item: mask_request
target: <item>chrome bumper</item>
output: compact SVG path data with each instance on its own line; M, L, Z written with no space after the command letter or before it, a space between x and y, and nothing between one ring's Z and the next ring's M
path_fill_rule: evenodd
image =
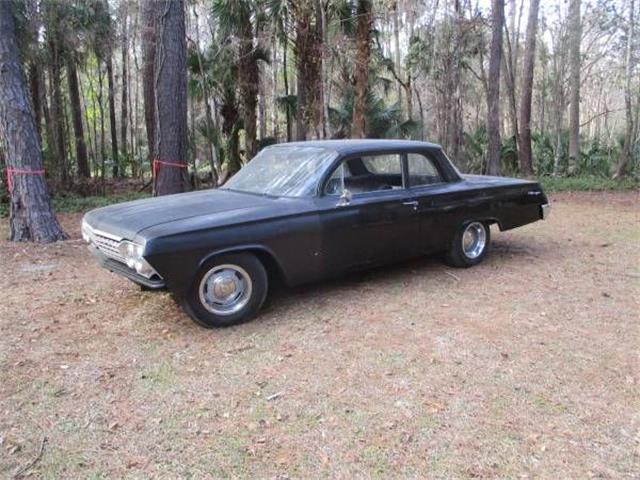
M134 270L128 267L124 264L108 256L96 246L90 243L89 249L96 258L102 267L114 273L121 275L137 284L152 290L158 290L163 289L167 286L162 278L147 278L139 274Z
M543 220L548 218L551 212L551 204L547 204L549 203L541 205L541 217Z

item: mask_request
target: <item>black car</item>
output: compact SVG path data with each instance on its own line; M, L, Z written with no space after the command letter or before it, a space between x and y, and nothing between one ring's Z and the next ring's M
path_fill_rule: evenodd
M232 325L255 316L265 300L270 282L277 277L292 286L384 263L444 251L448 263L457 267L468 267L483 261L490 243L490 224L507 230L546 218L550 207L540 185L534 181L460 174L437 144L395 140L340 140L287 143L265 148L221 188L133 201L87 212L82 223L83 237L104 268L122 275L148 289L169 289L195 321L207 327Z

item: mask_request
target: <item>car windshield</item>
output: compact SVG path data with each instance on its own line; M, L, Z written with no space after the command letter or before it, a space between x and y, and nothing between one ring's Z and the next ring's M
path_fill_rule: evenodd
M266 195L298 197L312 195L322 175L337 156L337 152L323 148L286 145L266 147L225 184L226 189Z

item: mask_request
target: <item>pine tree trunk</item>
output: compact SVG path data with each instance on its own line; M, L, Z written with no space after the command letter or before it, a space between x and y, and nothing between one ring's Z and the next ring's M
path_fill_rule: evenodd
M121 1L122 9L121 15L122 19L122 43L121 48L122 69L121 110L121 139L120 146L122 155L125 163L129 155L127 135L128 129L128 105L129 101L128 96L128 58L129 54L128 49L128 9L127 0ZM124 171L119 173L123 175Z
M152 1L141 2L142 12L142 53L143 57L142 76L144 108L145 122L149 156L149 163L151 167L155 156L154 150L155 146L155 80L154 76L155 66L155 58L156 54L155 47L156 17L156 3Z
M492 0L492 36L490 50L489 73L487 94L487 126L488 140L487 173L490 175L498 175L500 171L501 145L500 124L501 117L500 106L500 75L502 56L503 30L504 26L504 0Z
M298 99L296 125L296 140L305 140L309 137L318 138L322 119L322 107L320 95L321 85L321 62L322 40L317 24L316 11L312 0L301 0L298 5L299 12L296 16L296 42L297 68L297 91Z
M199 19L196 7L194 4L193 11L195 19L196 43L196 51L200 73L199 77L205 105L205 118L207 129L206 141L212 177L212 184L214 187L218 185L218 181L220 169L215 146L211 137L214 133L214 126L210 102L210 98L208 86L205 80L204 64L200 47L200 40Z
M366 102L368 90L368 80L370 49L370 34L372 22L372 6L370 0L359 0L357 8L357 18L358 16L356 35L356 65L353 109L351 135L354 138L365 138L365 118Z
M158 165L154 188L154 195L162 195L186 191L188 187L186 168L180 168L179 165L186 165L188 144L187 131L187 84L185 23L184 0L165 0L157 4L157 13L155 87L155 135L155 151L159 160L166 163Z
M112 57L112 52L108 51L106 59L107 80L108 86L108 96L110 123L110 127L112 150L112 162L113 160L112 174L114 178L118 177L120 173L119 170L119 159L118 146L116 121L115 100L114 81Z
M250 159L255 155L257 146L256 141L257 131L256 127L257 121L256 114L256 110L258 102L258 92L259 74L256 56L254 51L253 36L253 30L249 13L247 12L247 16L239 27L239 40L240 44L239 51L239 87L241 100L240 111L243 122L243 127L245 131L246 151L246 158Z
M400 42L399 14L398 9L398 0L393 0L391 7L393 12L393 27L394 49L394 59L396 75L401 79L402 73ZM403 85L398 81L397 87L398 105L402 106L402 97Z
M516 0L511 0L509 27L505 29L506 47L506 51L503 57L503 67L504 72L503 76L505 85L509 109L508 111L511 125L511 135L516 143L516 151L517 149L517 143L519 136L518 116L516 96L517 96L516 87L517 80L516 77L516 72L518 65L518 49L519 27L520 23L518 15L518 21L516 24L516 18L518 11ZM520 17L522 14L522 4L520 10Z
M50 75L49 79L52 99L52 127L55 143L53 150L55 151L55 162L56 172L60 181L63 185L67 185L67 179L66 160L67 152L65 140L66 136L64 121L64 110L62 92L60 86L61 80L61 72L58 39L50 39L52 57Z
M454 23L454 50L451 62L449 77L450 98L445 101L450 102L448 122L448 136L447 143L450 154L461 166L464 163L461 152L464 131L462 113L461 77L464 34L463 29L463 12L460 0L455 0L454 5L455 16Z
M2 1L0 5L0 134L4 140L7 167L12 187L10 194L10 240L15 241L28 241L49 242L67 239L66 234L62 231L52 208L45 178L43 171L43 165L40 145L25 76L21 64L12 10L13 2Z
M67 72L73 127L75 135L75 139L78 175L82 178L90 178L90 173L87 155L87 151L85 142L83 125L82 110L80 96L78 79L76 66L73 59L67 60Z
M532 151L531 140L531 123L533 83L537 28L538 18L539 0L532 0L529 9L529 17L527 27L524 60L519 122L520 129L518 138L519 150L520 170L523 175L530 177L533 173Z
M283 81L285 92L285 98L287 99L286 106L286 136L287 142L291 142L293 137L292 136L292 124L291 111L290 106L288 101L290 92L289 88L288 73L288 64L287 60L288 56L288 45L286 39L283 43Z
M571 174L575 172L580 153L579 139L580 129L580 77L581 59L580 55L581 41L581 0L570 0L569 11L569 54L570 78L569 139L569 173Z
M631 159L631 148L635 131L632 101L632 77L634 70L633 39L635 38L635 0L630 0L628 8L628 21L626 35L627 39L625 57L625 86L624 93L626 126L622 153L613 178L619 178L624 177Z

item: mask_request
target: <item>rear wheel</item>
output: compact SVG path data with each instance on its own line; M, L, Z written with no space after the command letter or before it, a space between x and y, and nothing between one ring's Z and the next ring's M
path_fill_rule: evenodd
M446 261L450 265L461 268L470 267L479 263L483 260L487 253L490 242L490 229L488 224L478 221L471 221L462 225L455 234L446 257Z
M223 327L238 324L253 318L258 312L266 297L268 288L268 278L266 270L258 258L249 253L240 253L216 256L200 269L187 296L182 300L182 305L187 314L196 322L206 327Z

